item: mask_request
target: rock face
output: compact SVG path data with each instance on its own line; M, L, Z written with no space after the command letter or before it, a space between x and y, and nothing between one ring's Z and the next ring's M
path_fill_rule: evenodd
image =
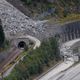
M63 42L64 42L78 38L80 38L80 21L76 21L76 22L69 23L62 26L62 35L61 33L62 37L61 38Z
M0 0L0 18L1 18L4 29L5 32L7 36L10 34L15 34L19 32L19 33L23 32L21 33L28 34L34 36L35 36L40 39L48 37L51 35L53 35L56 30L55 27L57 26L52 26L51 24L51 27L46 25L44 27L43 23L46 21L34 21L28 17L26 16L17 9L14 7L9 3L5 0Z
M5 33L6 32L16 32L14 33L28 29L31 29L34 25L35 27L35 21L32 20L28 17L23 14L18 10L14 7L4 0L0 0L0 17L2 21Z
M18 33L22 34L20 33L27 34L38 37L39 38L41 38L41 35L43 34L41 34L43 30L44 29L42 25L43 25L43 23L41 23L45 21L40 22L41 21L34 21L27 16L26 16L13 6L10 4L5 0L0 0L0 19L2 20L3 28L4 26L4 31L7 37L8 37L8 39L10 34L11 36Z

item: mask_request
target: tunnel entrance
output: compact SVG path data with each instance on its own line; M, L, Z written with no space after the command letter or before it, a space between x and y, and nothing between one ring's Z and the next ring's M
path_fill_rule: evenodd
M26 43L24 41L20 41L18 44L18 48L23 49L27 48L26 47Z

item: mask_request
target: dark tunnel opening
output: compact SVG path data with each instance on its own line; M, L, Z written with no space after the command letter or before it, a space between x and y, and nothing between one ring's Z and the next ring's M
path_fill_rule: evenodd
M24 41L20 41L18 44L18 48L23 49L27 48L26 47L26 43Z

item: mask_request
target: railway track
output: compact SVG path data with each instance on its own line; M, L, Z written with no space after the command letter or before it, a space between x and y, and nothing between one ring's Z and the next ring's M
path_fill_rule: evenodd
M0 66L0 75L2 75L6 70L7 72L7 66L11 64L19 55L19 54L23 51L17 48L13 48L12 51L9 52L10 55L6 58Z

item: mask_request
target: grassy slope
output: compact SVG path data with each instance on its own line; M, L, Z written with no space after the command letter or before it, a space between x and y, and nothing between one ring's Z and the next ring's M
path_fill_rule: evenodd
M58 23L63 25L64 24L73 22L78 21L80 21L80 14L70 14L66 17L65 17L54 20L54 18L49 19L48 23L51 24L55 24L53 23L57 24Z

